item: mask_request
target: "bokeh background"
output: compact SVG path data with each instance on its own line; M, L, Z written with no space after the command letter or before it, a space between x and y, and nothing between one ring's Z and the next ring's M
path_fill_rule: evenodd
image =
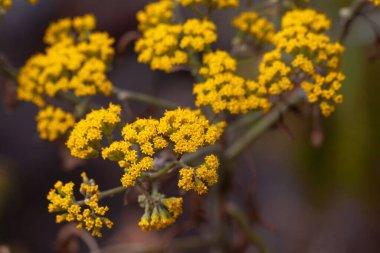
M236 189L254 186L254 196L263 224L258 224L255 229L262 235L275 252L306 253L380 252L380 60L368 58L379 48L373 47L377 37L365 21L359 17L347 39L342 68L347 76L343 90L345 101L332 116L317 123L307 108L300 113L289 113L284 117L290 133L280 128L269 129L243 156L235 185ZM38 138L34 118L38 109L30 103L23 103L12 110L1 102L0 107L0 245L6 245L14 252L52 252L57 249L56 239L62 226L55 224L53 215L47 213L46 195L56 180L77 181L82 170L95 179L103 189L114 187L119 183L121 171L112 164L101 159L89 161L72 170L76 162L68 158L62 144L47 143ZM22 0L14 0L14 7L4 16L0 29L0 52L6 56L14 66L19 67L32 55L45 49L42 40L44 31L50 22L63 17L92 13L97 17L99 30L107 31L118 40L128 31L136 29L135 13L149 1L134 0L40 0L39 4L31 6ZM116 56L110 76L116 86L147 93L171 100L182 105L192 106L194 98L191 94L193 80L185 70L168 75L160 72L153 72L145 65L137 64L133 49L130 45L125 52ZM124 207L122 195L109 199L111 220L115 221L115 227L98 241L102 248L129 243L155 244L161 240L161 234L140 232L137 223L141 210L132 204ZM223 10L214 14L213 19L218 25L219 38L216 47L227 50L231 50L231 38L236 34L229 21L239 10ZM338 15L341 8L350 5L352 1L324 0L312 0L312 6L326 13L335 23L330 35L335 39L341 28ZM140 103L132 103L131 107L137 116L158 115L162 112ZM241 64L243 74L249 76L258 67L249 60ZM380 26L379 10L370 13L370 17ZM238 195L240 191L232 193Z

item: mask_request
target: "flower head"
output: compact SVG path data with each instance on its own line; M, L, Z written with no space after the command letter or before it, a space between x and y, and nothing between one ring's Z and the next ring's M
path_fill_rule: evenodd
M41 138L41 139L45 139L51 141L55 140L59 137L63 135L71 128L75 125L75 121L74 116L70 113L65 113L62 109L51 106L47 106L47 107L39 111L38 115L36 117L37 125L37 129Z
M187 191L192 190L196 191L199 194L204 194L208 192L208 187L213 185L217 183L218 178L217 169L219 166L219 161L215 155L210 155L205 158L205 163L196 168L182 168L180 171L180 179L177 185L182 189Z
M200 147L214 144L220 137L223 131L225 125L224 121L216 125L211 125L204 115L198 110L194 111L189 109L180 109L170 111L166 111L165 115L161 118L158 127L158 132L170 139L170 140L174 145L174 152L181 154L189 152L195 152Z
M166 72L171 72L174 66L179 65L185 64L188 62L188 58L187 53L179 48L180 38L182 30L182 25L175 25L159 24L159 25L144 32L143 37L137 41L135 46L135 50L139 55L137 60L141 63L149 64L152 70L162 70Z
M167 227L175 222L178 216L182 214L183 198L173 198L175 197L167 198L162 194L154 193L148 200L144 195L139 196L139 203L145 210L144 214L141 219L138 225L140 226L142 230L147 231L154 229L159 230L163 229ZM154 203L150 202L154 199Z
M66 221L67 222L78 222L77 228L82 228L88 230L94 236L102 237L101 229L104 227L111 228L113 224L109 219L104 216L108 210L108 206L99 206L99 194L98 187L93 180L87 178L87 174L82 173L83 182L80 187L80 192L85 198L83 202L84 206L82 209L82 206L76 202L73 189L75 185L71 182L64 185L61 181L57 182L54 187L49 193L47 197L50 203L49 202L48 208L49 212L59 212L61 213L56 215L56 222L59 223Z
M94 110L86 115L85 119L80 120L72 131L66 144L70 150L72 155L76 157L84 159L97 156L101 147L100 143L103 138L103 136L110 137L113 129L120 121L119 115L121 110L120 106L110 103L109 108L105 109Z
M260 43L267 42L271 42L275 31L275 27L268 19L264 17L260 17L258 13L254 12L243 12L237 17L233 21L233 25L239 29L242 32L251 36L256 42Z
M21 69L18 78L19 85L17 91L17 95L20 100L30 101L41 107L45 105L45 96L50 97L54 97L60 92L72 92L77 96L86 96L101 93L105 95L109 95L113 86L106 76L107 66L114 54L114 49L111 47L114 41L107 33L93 32L96 23L95 18L91 15L86 15L72 19L68 18L62 19L50 25L47 30L44 40L49 46L44 53L37 54L31 57Z
M215 24L208 20L188 19L183 25L183 38L181 39L180 46L183 49L188 49L193 50L197 52L203 52L207 46L216 41L217 37L216 32L215 33L216 28Z
M138 28L142 33L149 29L155 27L160 24L168 24L171 19L172 19L174 6L175 4L173 0L159 0L161 1L151 3L146 5L143 10L142 10L137 13L137 20L139 23Z

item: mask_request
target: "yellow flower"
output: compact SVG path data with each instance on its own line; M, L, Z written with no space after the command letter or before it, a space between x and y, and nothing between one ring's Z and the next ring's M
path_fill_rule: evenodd
M165 198L165 196L161 194L154 194L150 197L156 201L152 203L143 196L139 196L139 201L142 207L144 207L145 211L138 225L139 225L142 230L147 231L154 229L159 230L163 229L167 227L175 222L178 216L182 214L183 198Z
M151 119L137 119L135 122L125 125L122 131L123 140L114 142L102 150L102 158L117 162L125 172L121 180L123 186L127 187L134 186L137 180L142 174L142 173L154 168L153 156L158 151L168 147L173 147L174 152L181 154L188 152L194 152L200 147L213 144L221 137L225 123L222 122L216 125L212 125L199 110L195 111L188 109L176 109L178 110L167 111L163 117L159 120Z
M138 62L142 63L149 64L152 70L162 70L166 72L171 72L174 66L186 64L188 61L188 57L186 52L179 48L180 36L183 28L179 25L175 25L159 24L159 25L144 32L143 37L137 41L135 46L135 50L138 54Z
M237 17L233 21L233 25L239 29L240 31L253 37L256 41L260 43L265 42L271 42L275 31L275 27L268 19L264 17L260 17L258 13L254 12L243 12Z
M218 74L202 83L195 84L193 91L196 96L196 106L203 106L210 105L215 113L218 113L224 110L228 110L231 114L245 113L251 110L258 109L268 110L271 106L268 99L265 96L267 92L265 88L257 82L246 80L231 73L225 73L221 74Z
M215 33L216 28L215 24L207 20L189 19L183 25L183 38L181 39L180 46L183 49L189 49L193 50L197 52L201 52L205 50L210 44L216 41L217 37L216 32Z
M215 155L210 155L205 158L205 163L201 165L197 168L182 168L180 171L180 179L178 183L179 187L187 191L192 190L196 191L199 194L204 194L208 192L208 187L213 185L217 183L218 178L217 169L219 166L219 161Z
M121 179L121 182L124 187L128 187L133 186L135 185L136 181L141 175L144 172L148 170L153 168L154 166L153 158L147 156L142 158L139 162L131 164L130 166L125 169L125 173Z
M368 1L373 2L375 6L376 6L380 5L380 0L370 0Z
M188 6L196 4L202 4L210 6L214 8L228 8L230 7L235 8L239 6L239 0L177 0L177 2L184 6Z
M180 108L172 111L166 111L164 117L161 118L158 127L158 132L163 135L169 138L174 145L173 151L179 154L190 152L195 152L200 147L214 144L220 137L223 132L223 129L226 123L222 122L217 125L211 125L204 115L198 110L182 109Z
M146 5L143 10L138 12L137 14L138 28L141 32L145 32L147 30L160 24L168 24L173 16L173 10L175 4L173 0L159 0L161 1L151 3Z
M323 32L329 29L331 25L330 21L325 15L318 12L312 9L296 9L286 13L282 19L282 29L285 29L293 27L295 28L304 27L308 29L309 31L319 33Z
M58 212L63 213L56 215L56 222L60 223L65 221L70 222L78 222L77 228L82 228L88 230L93 236L102 237L101 229L104 227L111 228L113 224L109 219L104 217L104 216L108 210L108 206L99 206L99 194L98 187L93 180L88 179L86 174L82 173L83 182L80 187L80 191L85 198L83 202L86 208L83 208L76 202L73 191L74 183L71 182L64 185L60 180L55 184L54 189L51 189L47 197L49 201L48 209L50 213Z
M71 91L77 96L83 96L94 95L97 93L110 94L112 87L111 83L106 76L107 66L114 54L114 50L112 47L114 40L106 33L92 32L95 27L95 19L90 14L82 17L62 19L48 27L44 40L49 46L44 53L38 54L31 57L20 71L18 78L19 85L17 91L17 95L20 100L30 101L41 107L45 105L44 96L52 97L56 96L58 92L67 92Z
M265 54L259 68L258 83L266 87L270 95L279 95L287 91L291 90L296 86L300 86L305 90L309 103L319 103L323 115L328 116L335 110L334 103L341 103L344 97L338 92L345 77L339 70L340 57L344 49L342 45L338 43L332 43L329 37L323 33L330 28L330 22L324 14L320 14L311 9L296 9L286 13L282 20L282 27L280 31L274 35L273 42L276 48Z
M218 51L208 53L203 56L202 66L201 67L199 71L199 74L206 78L212 77L216 75L217 74L228 72L234 73L236 70L237 64L236 60L231 57L227 52L219 50L216 50Z
M125 125L122 131L122 135L125 141L135 144L139 147L141 152L146 155L152 156L156 149L160 149L164 148L169 144L163 138L159 138L157 128L159 124L159 121L154 119L137 119L136 121L130 124Z
M119 115L121 110L121 106L110 104L108 109L94 110L86 115L85 119L80 120L72 131L66 144L70 150L72 155L76 157L84 159L87 158L96 157L97 156L101 146L100 143L104 135L109 139L112 134L112 130L120 121Z
M11 8L12 4L12 0L0 0L0 14L2 10L6 11L7 10L10 8Z
M72 114L64 112L62 109L51 106L47 106L47 107L40 111L36 117L37 125L37 129L41 138L41 139L45 139L51 141L55 140L59 137L63 135L71 128L75 125L75 120Z

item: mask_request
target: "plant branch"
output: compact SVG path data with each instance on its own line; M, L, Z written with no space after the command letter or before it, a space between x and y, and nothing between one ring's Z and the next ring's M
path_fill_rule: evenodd
M179 105L176 104L170 101L164 99L156 98L152 96L145 94L137 92L122 89L115 86L114 85L112 92L113 95L120 101L124 101L129 100L142 102L151 105L157 106L166 109L176 109Z
M226 150L225 155L226 159L234 159L246 148L264 132L275 123L288 108L293 105L304 99L304 93L301 89L297 89L291 93L286 99L286 101L280 101L267 113L263 115L262 119L255 124L244 134L239 138Z
M347 37L355 20L361 15L362 11L365 7L366 5L370 3L370 2L366 0L362 0L361 2L355 3L348 9L349 13L349 14L345 22L344 23L342 31L339 37L339 42L342 43Z
M113 188L99 193L99 201L104 198L116 195L117 194L121 193L127 190L127 188L123 186L119 186L114 188ZM77 201L76 204L83 206L85 204L83 199L82 201Z

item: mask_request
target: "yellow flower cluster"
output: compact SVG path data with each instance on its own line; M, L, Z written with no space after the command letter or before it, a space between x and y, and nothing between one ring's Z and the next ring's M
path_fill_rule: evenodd
M210 155L205 157L205 163L201 165L197 168L182 168L180 171L180 179L178 183L179 187L187 191L192 190L196 191L199 194L205 194L208 190L208 186L212 186L216 183L218 179L217 169L219 166L218 158L214 155Z
M216 51L205 55L203 59L203 65L200 69L199 73L206 78L206 81L194 85L193 93L196 94L196 106L205 106L210 105L215 113L218 113L224 110L229 110L232 114L245 113L250 110L259 109L267 110L270 108L270 104L266 96L268 91L264 86L257 82L245 79L236 75L236 62L227 52L221 51Z
M271 42L274 34L275 34L275 28L273 24L265 17L260 17L258 13L254 12L243 12L237 17L233 20L233 25L239 29L242 33L252 36L255 41L259 43L267 42Z
M172 144L174 152L181 154L189 152L194 152L200 147L214 144L221 136L225 123L220 123L216 125L211 125L210 123L200 111L193 111L189 109L179 109L171 111L167 111L163 117L159 120L153 119L138 119L134 122L130 124L126 124L122 131L123 140L113 142L110 146L103 149L102 154L103 158L118 162L119 166L125 170L125 173L121 180L123 186L128 187L135 185L136 181L142 173L154 167L153 156L156 152L165 148Z
M162 70L166 72L171 72L174 66L181 65L188 63L188 53L184 50L189 50L199 52L204 51L212 43L216 41L217 37L215 24L206 20L201 21L196 19L191 19L186 21L183 25L179 25L161 24L144 32L143 37L136 42L135 50L138 54L138 61L142 63L149 64L153 70Z
M107 33L93 32L97 23L92 15L86 15L72 19L68 18L60 20L50 25L46 32L44 40L49 46L44 53L41 53L31 57L20 71L18 79L19 85L17 91L18 99L26 101L30 101L41 107L45 105L45 96L54 97L57 93L71 91L77 96L83 96L94 95L99 92L105 95L109 95L112 88L111 82L107 79L106 74L107 66L114 54L114 50L112 46L114 39L110 38Z
M75 121L74 116L70 113L68 113L59 108L56 108L52 106L48 106L40 111L36 117L37 125L37 129L41 138L41 139L45 139L51 141L55 140L59 137L63 135L71 128L75 125Z
M109 219L104 217L104 216L108 210L108 206L99 206L98 202L99 200L99 194L98 187L93 180L88 179L85 173L82 173L83 182L80 187L80 192L85 198L82 204L87 207L82 209L81 205L75 199L73 188L74 188L74 183L70 182L71 183L64 184L60 181L57 182L48 194L47 198L49 201L48 210L50 213L57 212L63 213L56 215L56 222L60 223L65 221L70 222L78 222L77 228L83 228L90 232L94 236L102 237L101 229L104 227L111 228L113 224Z
M373 2L375 6L376 6L380 5L380 0L370 0L368 1Z
M142 32L144 32L149 29L155 27L160 24L165 24L170 23L173 16L173 10L175 4L173 0L159 0L161 1L151 3L145 6L144 10L137 12L138 29Z
M237 67L237 63L236 60L231 57L227 52L219 50L216 51L211 53L206 54L203 56L203 60L201 68L199 70L199 74L203 76L205 78L209 78L214 76L218 74L229 72L233 73L235 72Z
M159 133L168 138L174 145L173 151L179 154L196 152L199 147L215 144L214 143L219 139L223 132L225 126L225 122L221 122L215 125L210 124L210 123L202 113L200 110L180 109L169 111L168 110L161 119L157 128Z
M344 49L341 44L330 42L330 38L322 32L330 28L330 22L324 14L319 14L315 10L309 9L301 10L297 9L287 13L283 18L282 23L282 28L274 37L273 41L276 46L275 50L266 54L260 67L259 83L261 78L265 83L270 83L269 92L274 91L279 94L283 91L294 88L290 79L293 75L293 83L300 83L301 87L305 90L310 103L319 103L321 111L324 116L328 116L335 110L334 103L341 103L344 97L338 92L345 77L339 70L340 57ZM291 60L289 66L286 64L284 54L289 55ZM301 81L295 80L294 76L301 77ZM276 75L272 75L276 69ZM273 87L273 83L278 84Z
M84 159L98 156L99 151L101 147L100 143L104 136L110 139L112 134L113 129L120 121L119 115L122 108L118 105L114 105L110 102L109 109L104 109L94 110L86 115L85 119L83 119L76 124L73 130L70 134L69 138L66 144L70 150L72 155L76 157Z
M189 51L201 52L208 48L210 44L216 41L217 37L215 30L216 26L211 21L205 20L189 19L183 24L170 24L173 14L174 2L171 0L161 0L161 1L149 4L144 9L137 14L137 18L139 22L139 30L143 33L141 38L135 43L135 52L138 53L138 62L150 65L152 70L161 70L167 72L171 72L174 66L187 64L189 59Z
M239 0L177 0L177 2L184 6L190 6L196 4L202 4L213 7L214 8L234 8L239 6Z
M145 208L145 212L138 224L142 230L147 231L154 229L159 230L167 227L175 222L178 216L182 214L183 198L164 198L164 196L160 194L155 194L158 196L153 196L155 203L149 203L149 200L142 196L140 196L139 201L141 206Z
M265 87L270 95L278 95L282 93L290 90L294 88L294 86L290 78L291 70L292 70L283 60L282 56L281 51L276 49L265 54L264 55L259 67L259 71L260 73L258 77L258 83L263 87Z
M188 19L183 25L183 38L181 39L180 46L183 49L189 49L197 52L201 52L205 50L205 47L216 41L217 37L216 32L216 28L215 24L208 20Z
M162 70L166 72L171 72L173 67L173 66L186 64L188 61L188 57L187 53L179 48L181 32L182 32L182 25L175 25L161 24L153 28L152 28L143 33L143 37L137 41L135 47L135 51L139 54L138 58L138 62L148 64L150 64L152 70Z

